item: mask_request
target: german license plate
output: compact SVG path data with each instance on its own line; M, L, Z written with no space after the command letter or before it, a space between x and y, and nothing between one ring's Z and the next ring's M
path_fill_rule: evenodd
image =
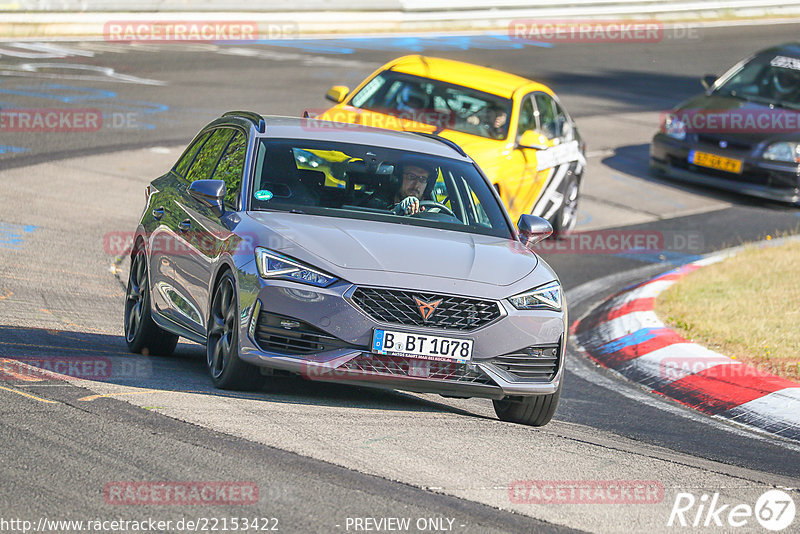
M720 156L704 152L691 150L689 154L689 162L701 166L738 174L742 173L742 161L737 159Z
M408 357L428 360L464 363L472 359L473 339L461 339L438 336L415 334L403 332L379 329L375 329L373 335L372 352L377 354Z

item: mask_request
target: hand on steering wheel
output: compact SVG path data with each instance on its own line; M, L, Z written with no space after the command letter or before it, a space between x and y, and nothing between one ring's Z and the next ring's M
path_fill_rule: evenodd
M438 202L429 200L423 200L419 203L421 208L428 208L424 211L427 213L431 212L431 208L440 210L439 211L444 213L455 218L456 217L454 213L451 209L444 205ZM435 211L432 213L436 213Z

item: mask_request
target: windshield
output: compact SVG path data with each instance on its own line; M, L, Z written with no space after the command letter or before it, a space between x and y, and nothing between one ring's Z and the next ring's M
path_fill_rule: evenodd
M354 95L349 105L432 125L439 130L446 128L466 133L494 139L505 139L508 135L511 100L472 89L443 82L385 70L370 81Z
M715 94L723 96L730 96L760 103L773 104L796 109L800 109L800 58L773 54L769 54L756 57L744 65L726 79L724 83L715 90Z
M251 205L253 210L277 210L438 228L508 238L513 237L501 207L477 169L471 163L424 154L371 146L323 141L280 139L262 139L258 149ZM403 213L404 201L410 197L416 198L420 212L408 215Z

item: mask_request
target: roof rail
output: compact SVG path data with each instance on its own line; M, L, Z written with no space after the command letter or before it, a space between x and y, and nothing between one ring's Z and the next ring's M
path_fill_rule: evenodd
M466 157L467 155L461 147L457 144L451 140L438 135L433 133L415 131L410 133L412 133L432 139L436 140L447 145L452 148L461 155Z
M237 117L242 118L248 120L253 123L259 133L264 133L266 125L265 120L262 115L258 113L250 111L230 111L223 114L222 117Z

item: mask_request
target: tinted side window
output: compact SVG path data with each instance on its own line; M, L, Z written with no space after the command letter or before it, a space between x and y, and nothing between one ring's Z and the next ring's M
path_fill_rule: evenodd
M557 102L554 101L556 128L556 136L570 140L573 138L572 128L566 113Z
M526 96L521 107L519 118L519 123L517 133L518 138L525 132L536 128L534 109L532 102L532 100Z
M552 100L548 95L542 94L536 94L535 98L539 121L540 132L550 139L557 137L558 133L558 129Z
M222 151L229 141L235 132L231 129L219 129L213 132L211 136L201 149L198 154L194 162L189 169L186 178L191 182L202 179L209 179L218 161Z
M238 208L237 201L240 191L247 146L247 138L243 133L237 132L223 154L214 173L214 179L223 180L226 185L225 206L233 209Z
M208 138L210 133L203 134L197 141L196 140L184 154L175 166L175 171L181 176L185 176L197 153Z

